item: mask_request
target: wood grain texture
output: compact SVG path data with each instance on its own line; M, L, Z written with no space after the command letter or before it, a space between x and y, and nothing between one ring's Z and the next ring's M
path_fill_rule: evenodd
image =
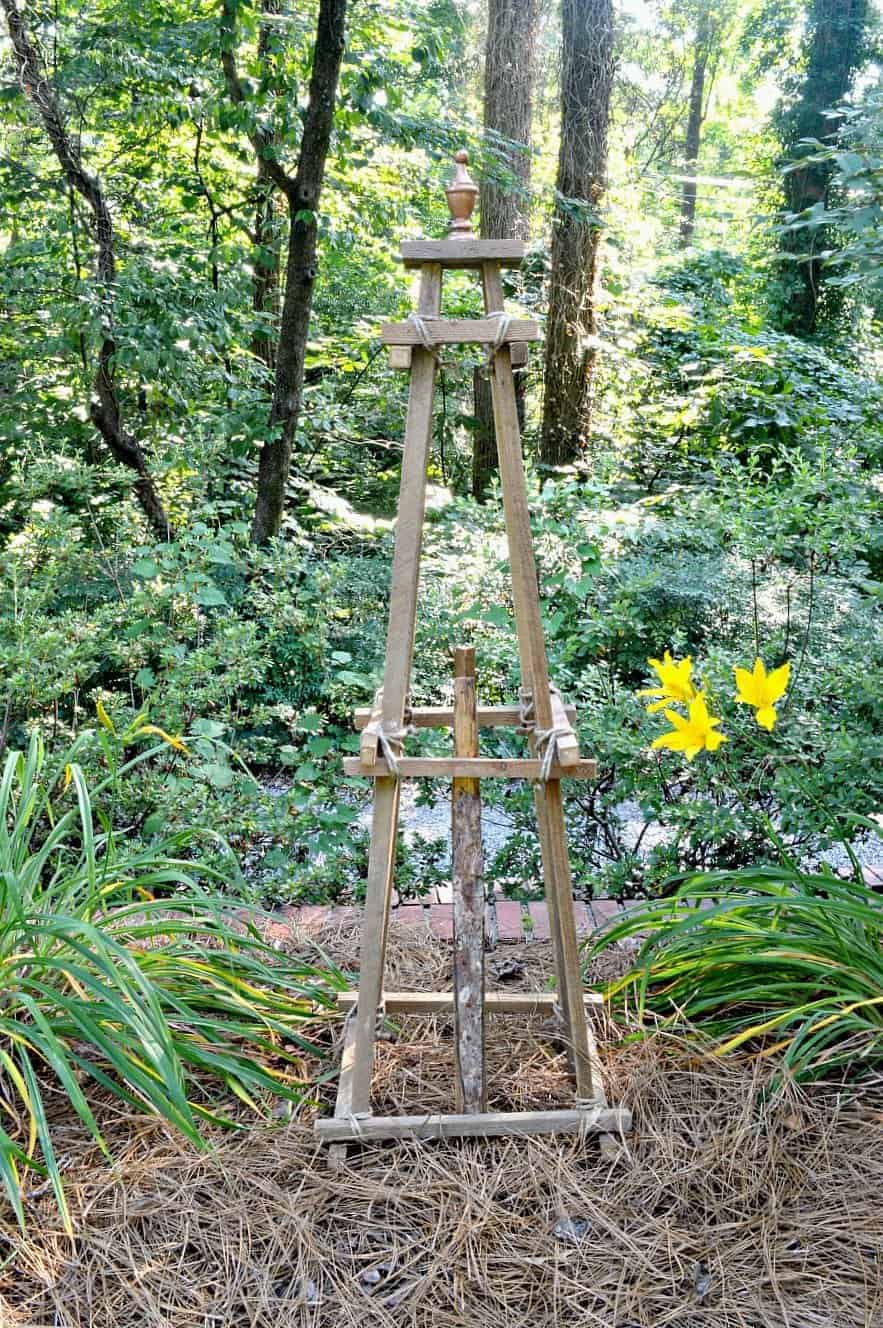
M444 706L426 706L413 708L408 713L409 721L416 727L436 728L453 727L453 708ZM517 727L521 721L519 706L483 706L479 704L477 708L477 716L479 727L507 726ZM361 707L354 711L354 725L357 730L363 730L370 720L372 713L371 708ZM578 715L575 707L567 705L563 708L567 721L573 725Z
M497 319L447 319L427 323L427 330L432 342L439 345L454 344L493 344L499 331ZM390 322L381 325L379 334L381 341L390 346L405 346L414 348L423 344L418 328L411 322ZM539 327L533 320L513 319L503 334L503 345L511 342L524 343L539 340Z
M394 551L382 699L382 720L390 731L402 725L410 678L425 508L426 477L431 437L433 396L437 365L436 356L416 347L413 353ZM373 1067L376 1011L382 987L398 818L400 781L387 777L376 779L361 945L359 999L355 1021L352 1081L352 1103L354 1112L368 1110ZM428 262L421 271L418 312L434 317L440 309L442 274L440 265Z
M485 261L495 261L502 267L520 266L525 250L524 241L509 239L491 240L471 239L449 240L434 240L418 239L402 242L401 255L406 268L418 267L428 262L438 263L444 268L465 268L480 267Z
M320 1139L331 1141L369 1142L378 1140L399 1138L432 1139L529 1135L564 1133L616 1133L628 1131L632 1126L631 1112L624 1108L592 1107L531 1112L486 1113L481 1115L449 1114L384 1117L365 1115L358 1119L343 1120L333 1117L315 1121L315 1132Z
M535 758L402 757L396 763L400 778L437 778L441 777L527 779L539 779L542 762ZM353 777L383 777L391 774L387 762L379 758L371 768L363 766L359 757L343 757L342 762L343 774ZM581 760L576 765L564 767L557 763L552 765L550 783L564 778L597 779L597 763L593 760Z
M340 1118L348 1117L352 1109L352 1077L355 1036L355 1000L344 1022L343 1039L337 1094L334 1115ZM347 1148L345 1143L332 1145L329 1151L329 1165L336 1170L340 1168L346 1160Z
M454 991L432 992L383 991L381 998L382 1009L388 1014L417 1014L434 1015L453 1011L454 1001ZM485 992L484 1002L488 1014L540 1014L551 1015L559 1001L556 992L495 992ZM337 992L337 1005L340 1010L348 1011L358 1003L357 991ZM603 996L595 992L584 992L584 1005L591 1006L603 1005Z
M455 1099L459 1111L474 1114L486 1108L484 1061L484 895L480 784L476 777L453 777L452 786L451 818L452 830L454 1031L456 1072ZM476 695L475 648L463 645L455 650L454 671L454 752L457 757L477 758L479 749Z
M390 345L388 349L389 366L392 370L401 371L410 369L412 354L410 346L402 345Z

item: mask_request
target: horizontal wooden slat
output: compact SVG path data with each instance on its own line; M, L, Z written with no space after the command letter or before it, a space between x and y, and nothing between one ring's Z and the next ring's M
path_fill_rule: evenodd
M541 761L528 758L483 758L445 757L441 758L403 757L397 761L398 774L403 778L433 777L535 779L540 775ZM392 773L385 760L379 760L371 767L363 767L359 757L343 758L343 770L347 776L387 777ZM555 781L563 778L594 779L597 775L596 761L587 760L570 767L553 766L549 777Z
M402 242L401 255L406 268L412 268L427 263L438 263L444 268L467 268L480 266L482 262L493 261L504 267L518 266L524 257L525 245L522 240L506 239L481 240L474 239L416 240Z
M416 707L408 713L410 721L417 728L451 728L453 724L453 708L441 706L437 707ZM520 724L520 709L516 706L478 706L478 722L480 727L510 726L515 727ZM372 713L369 707L360 707L354 711L354 723L356 730L361 731L369 722ZM565 715L570 723L575 723L577 710L572 706L565 706Z
M440 319L427 322L427 331L432 342L437 345L468 343L488 344L495 342L500 325L496 319ZM422 340L417 326L410 322L382 323L380 330L380 339L388 345L411 346L420 345ZM513 318L503 333L502 341L506 343L516 342L521 343L538 340L540 334L538 324L534 320Z
M473 1115L449 1114L390 1117L366 1116L318 1119L315 1124L315 1132L320 1139L331 1142L338 1141L364 1142L396 1138L437 1139L471 1136L531 1135L582 1132L614 1134L631 1130L632 1114L628 1109L590 1106L583 1108L528 1112L485 1113Z
M558 1001L557 992L532 993L528 992L486 992L484 996L484 1007L487 1013L502 1014L519 1014L552 1013ZM429 1015L454 1009L454 992L404 992L392 991L383 993L382 1004L387 1014L424 1014ZM338 992L337 1003L341 1010L348 1011L358 1003L358 991ZM585 992L584 1002L589 1005L603 1005L603 998L599 993Z

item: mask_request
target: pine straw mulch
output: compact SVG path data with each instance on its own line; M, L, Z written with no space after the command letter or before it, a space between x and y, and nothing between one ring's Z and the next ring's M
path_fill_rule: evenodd
M716 1326L795 1328L869 1328L883 1324L883 1093L873 1088L851 1103L830 1087L763 1097L772 1069L750 1061L718 1060L661 1035L642 1043L603 1046L609 1096L636 1112L629 1162L610 1165L594 1143L571 1138L385 1145L353 1151L347 1169L334 1173L311 1135L309 1114L292 1124L222 1138L212 1153L199 1154L153 1122L118 1117L109 1123L117 1164L114 1175L73 1128L61 1131L76 1238L65 1239L46 1199L35 1200L27 1238L0 1216L0 1328L337 1328L411 1325L415 1328L646 1328ZM408 1020L379 1044L374 1110L450 1109L451 1033L445 1020ZM568 1087L553 1029L508 1018L490 1023L491 1104L521 1109L567 1100ZM388 987L432 989L449 982L450 949L411 927L393 932ZM535 943L487 956L491 985L541 989L549 972L548 946ZM343 968L355 968L356 937L346 932L318 939ZM326 1110L333 1099L333 1084L320 1089ZM309 953L310 937L293 942Z

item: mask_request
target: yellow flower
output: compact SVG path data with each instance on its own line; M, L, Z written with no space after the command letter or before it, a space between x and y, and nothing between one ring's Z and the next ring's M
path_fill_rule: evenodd
M647 661L659 676L661 688L639 690L638 695L658 698L647 706L648 713L654 713L673 703L681 703L688 705L695 699L697 692L690 680L692 669L692 660L689 656L680 661L674 661L669 651L665 651L662 661L652 658Z
M734 671L738 690L736 701L755 707L755 716L758 724L768 730L772 730L777 720L775 704L783 695L788 686L790 677L790 661L768 674L761 658L756 658L753 671L736 667Z
M100 724L114 736L116 736L116 731L114 725L107 712L103 702L99 699L96 704L96 711Z
M652 744L653 749L664 748L684 752L689 761L702 750L714 751L728 738L723 734L715 731L721 720L709 715L705 697L699 692L689 704L689 718L684 717L673 710L665 710L665 717L673 727L671 731L655 739Z
M138 735L147 734L159 736L163 741L176 750L185 754L189 755L190 751L180 736L174 736L169 734L157 726L150 724L145 724L138 730Z

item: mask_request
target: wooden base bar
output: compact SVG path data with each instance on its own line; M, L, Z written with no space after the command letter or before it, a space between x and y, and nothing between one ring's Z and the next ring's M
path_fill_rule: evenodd
M616 1134L630 1130L632 1125L631 1111L623 1108L608 1108L592 1105L578 1108L533 1112L511 1112L475 1114L446 1114L381 1117L368 1115L318 1119L315 1124L315 1133L320 1140L331 1142L370 1142L387 1139L443 1139L459 1137L485 1137L571 1133Z
M398 775L402 778L464 777L471 778L538 779L543 763L535 758L472 758L462 757L440 758L402 757L396 763ZM343 771L347 776L387 777L393 773L385 760L378 760L371 766L363 766L360 757L347 757L342 760ZM597 778L597 763L592 760L584 760L570 766L553 765L550 772L550 782L564 778L591 779Z
M453 991L437 992L411 992L391 991L382 993L380 1009L388 1014L416 1014L429 1015L442 1014L454 1009L454 995ZM531 993L527 992L486 992L484 999L486 1011L491 1014L552 1014L559 1000L554 992ZM358 991L347 991L337 993L337 1005L340 1010L349 1011L358 1004ZM587 992L583 995L585 1004L591 1006L603 1006L603 998L599 993Z

